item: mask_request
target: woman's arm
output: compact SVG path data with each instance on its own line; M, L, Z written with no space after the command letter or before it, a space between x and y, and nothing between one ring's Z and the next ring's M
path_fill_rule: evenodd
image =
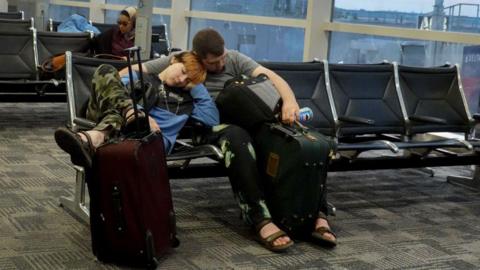
M194 108L191 117L199 121L208 126L214 126L219 124L219 113L217 108L208 91L203 84L198 84L190 90L191 95L194 101Z

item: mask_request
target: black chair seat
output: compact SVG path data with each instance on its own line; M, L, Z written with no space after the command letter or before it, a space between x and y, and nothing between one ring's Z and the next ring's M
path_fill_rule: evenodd
M211 158L215 160L219 160L223 159L223 155L220 150L216 147L212 145L205 145L193 146L192 148L188 148L184 150L180 150L168 155L167 157L167 161L185 160L189 160L193 159L206 157Z

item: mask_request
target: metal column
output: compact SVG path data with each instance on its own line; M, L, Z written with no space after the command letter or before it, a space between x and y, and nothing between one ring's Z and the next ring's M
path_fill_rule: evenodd
M141 54L142 59L150 59L151 43L151 28L152 24L151 19L153 11L153 0L139 0L137 7L137 13L135 33L135 45L142 47Z

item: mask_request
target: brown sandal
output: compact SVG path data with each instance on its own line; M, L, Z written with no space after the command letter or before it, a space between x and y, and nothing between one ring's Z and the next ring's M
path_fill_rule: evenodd
M336 234L332 232L333 231L329 228L324 226L320 226L313 231L311 235L314 240L319 244L331 247L335 247L337 244L336 238L337 238ZM325 237L325 234L328 233L332 234L335 238L335 240L331 240L331 239Z
M141 110L138 111L138 117L135 117L135 114L133 110L129 115L128 113L131 109L131 108L127 110L126 110L124 114L125 124L122 128L122 133L127 134L140 130L145 130L148 124L148 119L143 111Z
M81 133L87 138L87 142L84 142L80 136L76 133L65 127L61 127L56 130L54 135L56 143L61 149L70 154L72 163L76 165L88 168L92 168L92 158L94 154L95 150L90 135L86 132L82 131L78 132Z
M256 227L256 234L257 232L256 240L267 249L274 252L282 252L286 251L289 247L293 245L293 241L291 240L288 242L284 244L280 245L274 245L274 241L281 237L288 236L284 231L280 230L277 232L270 235L265 238L263 238L260 234L260 230L266 225L273 222L269 219L266 219L258 224Z

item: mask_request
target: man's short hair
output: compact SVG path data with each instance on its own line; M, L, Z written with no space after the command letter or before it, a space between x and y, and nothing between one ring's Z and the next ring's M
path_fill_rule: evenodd
M219 56L223 55L224 51L225 43L223 37L215 30L211 28L207 28L201 30L196 33L193 39L192 43L193 51L202 59L206 58L209 53L215 56Z

